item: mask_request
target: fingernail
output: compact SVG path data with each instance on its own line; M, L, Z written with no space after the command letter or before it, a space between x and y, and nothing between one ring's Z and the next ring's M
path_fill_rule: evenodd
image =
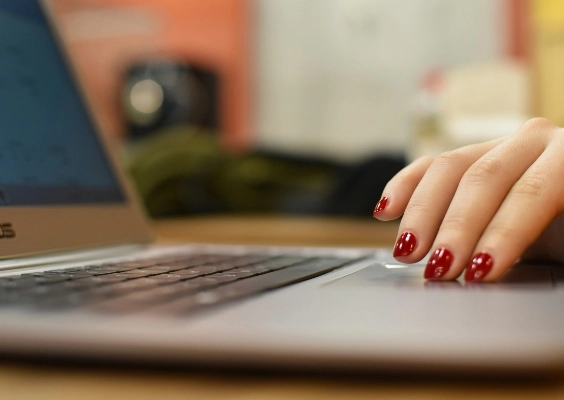
M493 257L487 253L481 252L475 255L470 263L466 269L465 277L466 281L479 281L485 278L485 277L491 270L494 264Z
M388 203L388 200L390 200L386 197L382 197L378 202L375 207L373 212L373 216L376 217L376 215L385 209Z
M424 274L424 279L436 279L440 278L445 275L448 271L452 263L453 259L453 255L448 249L444 248L439 248L434 251L427 264Z
M415 248L417 240L414 234L410 232L404 232L399 238L396 243L394 248L393 255L395 257L407 256L412 253Z

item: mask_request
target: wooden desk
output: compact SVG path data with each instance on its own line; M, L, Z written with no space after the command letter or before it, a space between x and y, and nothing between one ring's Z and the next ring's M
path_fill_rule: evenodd
M165 220L160 221L155 224L158 241L165 242L173 241L242 244L268 244L291 245L336 246L370 247L379 246L392 246L394 242L399 225L395 222L383 223L370 219L325 218L271 217L252 216L246 217L214 217Z
M270 374L263 375L228 372L187 370L183 369L164 370L156 367L116 368L106 364L96 366L86 365L0 360L0 397L8 399L147 399L173 400L178 399L370 399L378 398L421 399L557 399L564 398L564 379L523 381L519 380L454 380L437 376L430 378L399 376L392 377L376 376L358 378L333 376ZM382 224L372 220L271 218L214 217L159 221L155 224L158 241L177 241L241 243L372 246L393 244L398 224Z

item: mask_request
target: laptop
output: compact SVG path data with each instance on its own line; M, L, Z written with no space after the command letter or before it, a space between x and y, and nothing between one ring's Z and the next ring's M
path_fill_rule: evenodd
M347 370L456 371L492 372L557 370L564 365L563 271L552 265L517 265L500 283L468 286L461 282L432 283L422 280L423 265L402 265L393 260L390 249L304 248L203 245L154 245L141 207L108 145L96 129L56 38L45 7L32 0L0 1L0 354L230 367L256 367Z

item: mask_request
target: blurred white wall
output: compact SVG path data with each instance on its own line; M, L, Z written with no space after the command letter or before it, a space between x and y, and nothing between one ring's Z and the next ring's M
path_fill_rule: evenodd
M258 145L280 150L352 160L372 153L386 151L403 152L413 128L413 100L422 74L434 67L452 67L492 59L502 55L505 34L503 0L255 0L255 89L254 119Z

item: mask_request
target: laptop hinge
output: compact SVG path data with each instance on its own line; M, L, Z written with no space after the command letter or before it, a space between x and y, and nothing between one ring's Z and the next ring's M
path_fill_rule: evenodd
M54 264L77 262L84 262L93 261L100 262L107 259L126 256L138 252L148 245L132 244L134 245L120 245L94 249L74 251L70 251L59 253L54 253L17 258L0 260L0 271L31 267L47 266Z

